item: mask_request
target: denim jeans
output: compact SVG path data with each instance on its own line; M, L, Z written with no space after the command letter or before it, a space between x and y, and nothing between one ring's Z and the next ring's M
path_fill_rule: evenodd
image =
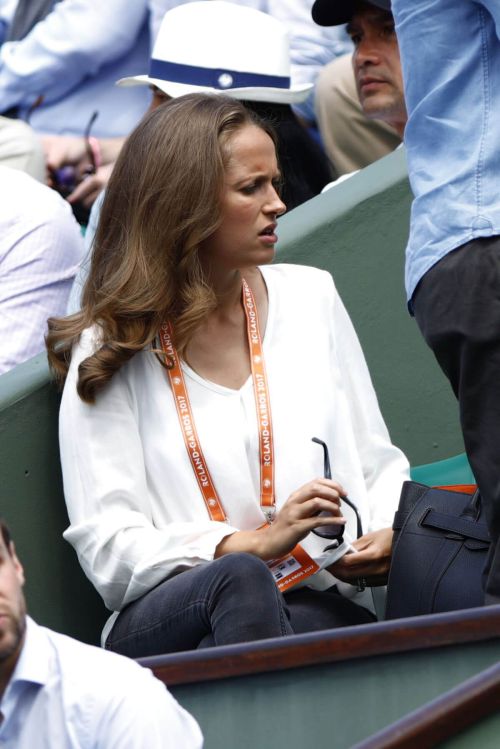
M369 611L342 597L333 589L321 592L305 588L282 595L278 590L271 573L264 562L251 554L238 553L226 555L207 564L199 565L165 581L122 611L107 639L106 648L133 657L138 657L255 640L374 621L374 617Z

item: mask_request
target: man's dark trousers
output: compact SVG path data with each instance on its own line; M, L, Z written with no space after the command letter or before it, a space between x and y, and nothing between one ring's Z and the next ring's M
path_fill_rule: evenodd
M485 571L485 604L500 604L500 236L473 240L449 253L426 273L418 285L412 299L414 314L423 335L451 384L459 402L461 424L466 451L483 499L492 543Z

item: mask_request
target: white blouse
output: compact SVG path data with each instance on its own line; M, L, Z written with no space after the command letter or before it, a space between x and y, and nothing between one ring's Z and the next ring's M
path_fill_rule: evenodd
M111 610L118 611L174 573L212 560L218 543L232 531L256 529L264 520L260 505L259 449L257 419L251 378L237 391L203 379L186 364L182 364L201 445L229 523L210 521L187 454L166 372L150 349L142 351L122 367L92 405L84 403L75 392L78 364L96 349L98 329L87 329L75 349L63 395L60 416L60 442L65 494L71 524L63 536L75 547L83 569ZM269 310L263 346L268 378L274 431L276 498L278 511L292 492L323 473L323 449L311 440L316 436L328 444L333 478L340 482L361 513L364 532L391 526L403 481L408 478L409 464L400 450L391 444L358 340L329 273L314 268L284 264L260 268L268 290ZM301 543L312 557L320 559L327 541L311 534ZM322 569L307 582L322 589L336 582L331 574ZM344 503L343 510L348 518L346 537L354 538L356 525L352 511Z

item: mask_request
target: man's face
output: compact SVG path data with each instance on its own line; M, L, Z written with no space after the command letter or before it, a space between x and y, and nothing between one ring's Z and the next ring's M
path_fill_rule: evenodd
M365 115L370 118L383 120L397 129L402 134L407 117L404 96L403 84L398 44L395 32L393 14L361 1L357 6L347 30L354 44L353 65L359 99Z
M22 587L24 583L24 575L22 567L15 553L13 543L8 549L0 533L0 684L8 680L18 658L23 642L26 624L26 608Z

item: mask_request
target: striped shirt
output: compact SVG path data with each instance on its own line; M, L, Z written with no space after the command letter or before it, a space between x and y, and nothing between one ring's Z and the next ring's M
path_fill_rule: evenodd
M19 171L0 166L0 374L43 351L47 317L64 314L73 279L84 251L83 238L70 206L54 191Z

